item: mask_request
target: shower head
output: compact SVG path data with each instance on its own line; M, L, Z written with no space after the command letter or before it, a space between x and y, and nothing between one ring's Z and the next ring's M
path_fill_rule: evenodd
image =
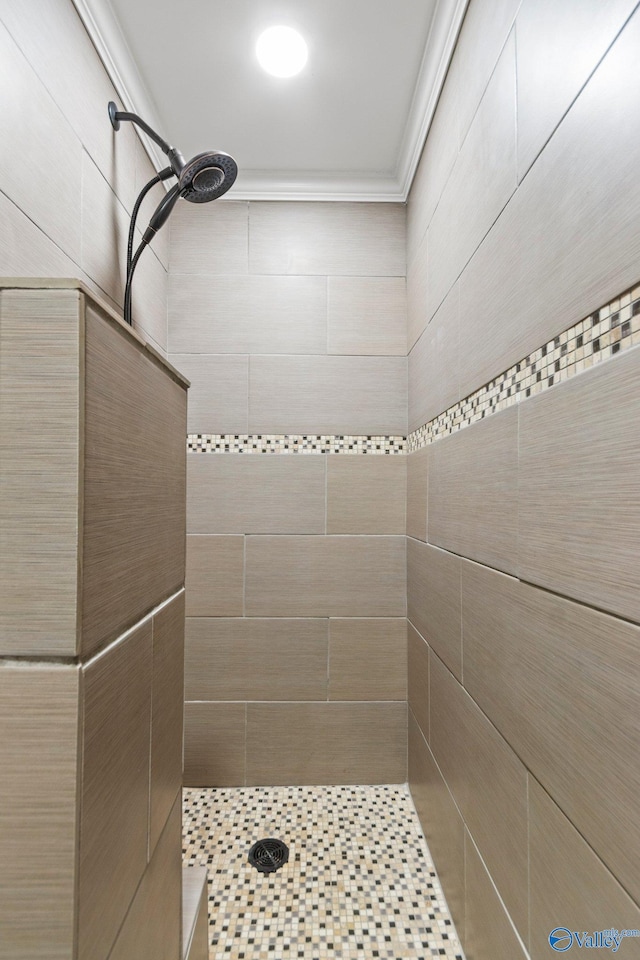
M228 191L235 181L238 171L236 161L229 155L222 152L205 152L197 155L185 164L180 173L179 178L180 192L182 197L186 200L193 203L204 203L218 198Z

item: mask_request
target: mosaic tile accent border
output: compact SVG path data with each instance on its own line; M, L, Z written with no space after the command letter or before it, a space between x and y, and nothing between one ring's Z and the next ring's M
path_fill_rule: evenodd
M407 441L405 437L397 436L315 435L238 435L190 434L187 438L187 452L204 453L319 454L367 454L382 455L407 453Z
M448 409L431 421L409 434L407 446L409 453L426 445L563 382L630 347L640 344L640 284L563 332L481 388Z
M374 786L309 786L185 789L183 793L183 863L205 865L208 870L210 960L386 960L465 960L406 784ZM283 840L289 848L289 862L275 873L263 875L250 866L246 857L253 842L270 836Z

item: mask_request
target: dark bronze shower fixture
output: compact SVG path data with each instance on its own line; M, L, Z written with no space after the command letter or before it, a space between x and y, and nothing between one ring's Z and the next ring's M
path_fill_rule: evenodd
M109 118L114 130L119 131L121 121L131 121L140 127L160 148L169 160L169 166L161 171L142 188L133 208L128 238L126 278L124 304L124 320L132 325L131 308L131 289L134 271L144 249L167 220L179 198L195 203L203 203L220 198L233 184L238 173L236 161L229 155L220 151L202 152L186 162L181 152L167 143L143 120L136 114L118 110L115 102L109 102L108 107ZM168 191L156 209L137 249L133 252L136 219L143 199L154 185L175 176L178 181Z

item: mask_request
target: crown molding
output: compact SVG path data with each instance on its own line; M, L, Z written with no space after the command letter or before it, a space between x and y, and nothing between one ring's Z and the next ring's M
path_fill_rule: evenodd
M326 175L313 173L294 175L285 171L241 171L235 184L225 198L231 200L312 200L354 202L406 202L434 113L469 0L438 0L416 84L400 150L395 176L373 177L369 174ZM152 97L141 76L109 0L72 0L124 108L141 116L155 129L162 130L163 125ZM166 167L166 160L153 142L136 127L137 132L154 167L158 171Z

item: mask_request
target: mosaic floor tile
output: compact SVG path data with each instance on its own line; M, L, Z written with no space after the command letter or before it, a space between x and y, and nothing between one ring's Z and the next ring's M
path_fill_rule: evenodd
M210 960L373 960L403 960L465 960L406 785L376 786L224 788L185 789L183 806L184 864L207 866L209 873ZM281 839L289 846L289 862L273 874L261 874L248 863L248 852L254 841L270 837Z

